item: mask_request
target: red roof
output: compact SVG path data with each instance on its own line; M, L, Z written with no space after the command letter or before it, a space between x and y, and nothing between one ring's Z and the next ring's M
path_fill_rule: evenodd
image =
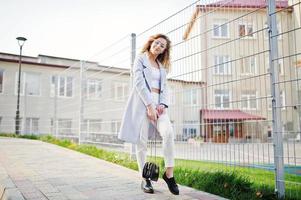
M254 115L238 110L214 110L202 109L201 112L202 118L208 120L263 120L266 118L259 116Z
M220 0L222 1L217 1L217 2L205 5L205 4L199 6L206 7L226 7L245 8L262 8L267 6L267 0ZM276 3L276 8L284 8L288 7L288 0L277 0Z

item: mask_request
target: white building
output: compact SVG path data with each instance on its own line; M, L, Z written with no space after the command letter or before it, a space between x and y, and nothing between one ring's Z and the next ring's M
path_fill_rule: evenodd
M61 137L77 139L81 129L81 141L87 140L97 142L118 142L116 138L126 101L131 87L129 70L125 69L103 66L95 62L82 62L79 60L41 55L35 57L22 56L22 66L20 100L21 134L53 134ZM201 103L201 94L197 92L197 87L201 87L202 83L177 80L169 80L171 102L170 109L170 117L175 129L178 139L199 135L199 115L198 108ZM19 56L5 53L0 53L0 133L15 133L15 115L16 111L18 78ZM192 108L196 111L191 114Z

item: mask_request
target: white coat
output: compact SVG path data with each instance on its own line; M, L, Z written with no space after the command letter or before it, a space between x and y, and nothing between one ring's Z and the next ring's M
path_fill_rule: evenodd
M134 78L133 84L133 88L130 93L122 120L120 130L118 134L118 138L124 141L136 144L140 137L140 133L142 122L147 112L146 106L153 103L151 92L152 71L150 61L146 52L141 54L136 57L133 68ZM168 106L168 93L166 83L166 69L159 62L160 72L160 93L159 102ZM149 138L153 138L154 134L154 127L150 125L149 134L148 132Z

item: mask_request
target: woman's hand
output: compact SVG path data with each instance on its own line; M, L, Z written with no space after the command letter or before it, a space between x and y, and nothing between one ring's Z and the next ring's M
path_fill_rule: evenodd
M149 105L147 107L147 115L150 120L155 121L157 120L157 114L158 116L157 110L153 107L155 106Z
M163 114L165 109L165 106L160 104L158 105L157 105L156 109L158 113L159 116Z

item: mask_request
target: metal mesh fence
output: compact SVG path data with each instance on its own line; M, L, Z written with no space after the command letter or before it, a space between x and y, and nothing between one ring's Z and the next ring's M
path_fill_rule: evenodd
M173 42L172 55L172 69L169 75L171 102L169 113L176 137L176 155L178 159L206 161L212 163L219 163L221 167L227 170L237 170L243 167L268 171L275 175L268 177L274 179L276 191L279 197L283 197L285 191L288 198L297 198L300 194L300 181L299 177L301 151L298 103L298 69L300 49L297 36L300 29L300 2L275 1L256 1L252 2L242 1L198 1L152 27L137 36L137 46L139 50L148 36L160 32L167 34ZM271 186L264 178L256 177L259 191L269 188L261 188ZM187 165L192 164L187 160Z

